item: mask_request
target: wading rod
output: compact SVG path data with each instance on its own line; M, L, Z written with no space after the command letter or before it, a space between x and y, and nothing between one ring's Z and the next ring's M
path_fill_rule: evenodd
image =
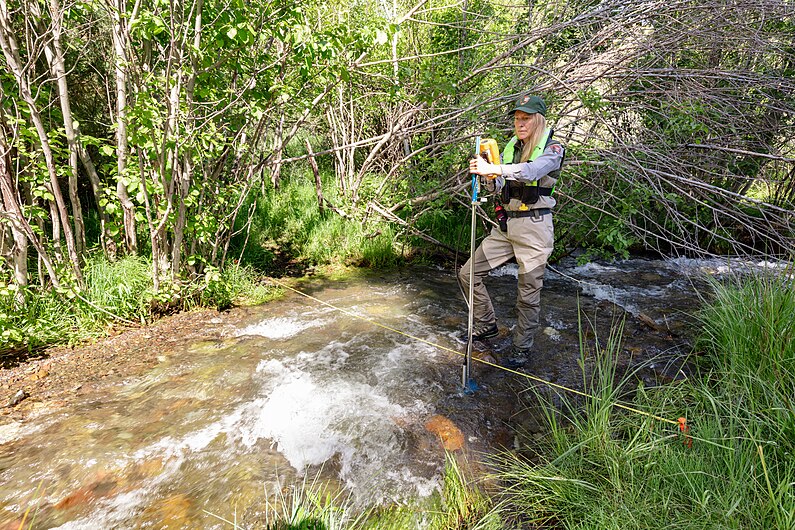
M463 366L462 386L465 393L473 390L474 386L470 376L471 368L471 361L473 346L473 332L474 310L473 300L474 292L474 259L476 236L476 207L479 202L478 192L479 190L479 179L477 174L472 173L471 206L471 221L469 285L468 294L468 324L467 333L468 339L466 353ZM476 142L475 156L479 156L481 139L477 135Z

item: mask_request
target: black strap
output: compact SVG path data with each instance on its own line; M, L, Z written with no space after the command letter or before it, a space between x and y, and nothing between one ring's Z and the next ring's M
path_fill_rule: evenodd
M537 217L539 217L547 214L551 214L551 209L547 208L541 208L537 209L505 211L506 215L510 218Z
M508 198L522 199L525 192L524 189L529 184L522 183L518 183L515 181L507 181L506 186L508 189ZM540 196L551 196L553 191L553 187L545 187L537 186L537 191Z

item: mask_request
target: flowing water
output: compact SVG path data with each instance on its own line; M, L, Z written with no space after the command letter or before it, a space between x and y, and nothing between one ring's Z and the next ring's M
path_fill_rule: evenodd
M451 270L415 268L339 281L314 280L305 292L346 312L289 291L280 301L219 315L203 342L178 341L179 349L147 374L11 429L0 429L0 521L18 521L28 506L37 505L33 528L92 529L117 528L231 528L215 515L248 523L263 520L266 501L277 502L293 484L318 480L344 491L360 506L425 498L439 489L446 448L469 455L469 462L526 443L525 434L543 430L531 412L534 396L525 389L545 384L474 361L472 375L479 388L472 394L461 392L461 353L465 348L455 336L466 325L467 311ZM689 314L699 304L695 291L704 290L704 276L725 274L724 261L652 261L636 259L605 265L564 263L547 272L543 296L542 324L536 342L537 353L524 369L530 375L562 385L581 388L579 337L584 335L587 344L606 339L611 325L625 318L621 365L627 367L642 366L637 375L649 385L681 377L687 370L684 356L689 350ZM487 281L498 314L501 335L478 348L477 357L495 363L509 347L515 297L516 266L497 269Z

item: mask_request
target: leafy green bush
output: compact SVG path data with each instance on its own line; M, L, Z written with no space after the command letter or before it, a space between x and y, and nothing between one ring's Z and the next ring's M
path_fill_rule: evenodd
M0 283L0 353L23 349L31 350L44 345L64 340L64 330L77 328L78 320L61 298L50 292L40 293L32 288ZM21 307L16 304L15 297L21 290L25 299L25 304ZM83 331L83 337L89 334Z
M253 268L233 263L220 270L214 267L207 267L202 281L200 299L202 307L215 307L220 310L226 309L236 304L243 305L253 305L263 303L271 299L275 296L274 290L258 282L259 275Z

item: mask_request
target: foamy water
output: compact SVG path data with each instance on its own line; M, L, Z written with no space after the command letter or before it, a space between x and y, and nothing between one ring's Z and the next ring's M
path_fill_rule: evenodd
M293 317L274 317L248 326L235 332L235 336L256 335L275 340L290 338L307 329L325 324L324 320L315 319L311 320L303 320Z
M384 281L334 284L313 294L369 320L365 321L296 297L250 310L235 328L220 322L218 338L199 348L186 343L143 379L113 388L108 395L83 402L76 398L63 412L26 425L10 424L3 432L7 443L16 444L0 466L0 500L7 508L35 495L30 480L42 481L47 490L46 505L53 506L70 493L109 476L116 488L71 512L51 511L40 515L43 527L73 529L159 527L157 502L185 499L194 518L183 527L224 528L222 523L203 517L203 508L229 517L240 495L252 500L318 474L347 490L362 505L401 501L430 495L439 488L445 457L437 436L425 429L426 420L437 413L451 418L466 436L467 443L492 436L491 428L510 421L517 394L498 377L485 384L482 394L465 398L460 392L461 357L428 343L464 350L452 337L466 325L466 308L451 272L445 276L436 271L423 278L411 271ZM548 269L542 303L542 322L537 338L540 350L531 369L564 384L577 384L579 294L588 298L589 310L605 312L594 300L611 302L631 313L669 319L693 304L687 274L722 274L721 265L736 271L735 264L717 260L678 260L659 262L640 260L578 266L570 262ZM489 282L502 333L488 348L497 357L510 343L518 266L510 264L493 271ZM654 352L671 349L669 338L642 334L642 325L625 338L638 351L648 343ZM780 264L755 262L751 267L784 271ZM476 363L474 372L479 384L485 373ZM373 323L402 331L404 335Z

